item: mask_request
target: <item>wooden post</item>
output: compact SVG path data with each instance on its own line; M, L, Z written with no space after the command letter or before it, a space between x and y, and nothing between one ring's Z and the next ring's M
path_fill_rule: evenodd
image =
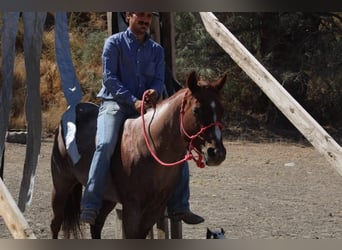
M171 236L171 239L182 239L182 222L183 221L179 220L170 219Z
M169 239L169 233L168 218L165 216L164 216L158 220L156 224L157 234L157 239Z
M289 120L321 154L323 154L333 167L342 175L342 149L336 142L301 106L284 88L263 66L237 39L211 12L200 12L202 20L208 32L216 41L230 56L245 72L262 90L278 108Z
M36 239L36 238L33 232L30 228L23 215L20 211L13 198L6 187L0 178L0 214L3 218L8 228L12 235L16 239Z
M107 12L107 28L108 36L112 36L111 35L116 33L119 32L119 26L118 17L118 13L116 12Z
M106 13L107 15L107 30L108 36L112 35L113 33L112 22L113 16L113 12L108 12Z
M150 29L150 34L153 40L160 44L161 43L160 24L160 20L159 16L153 15L152 21Z
M170 12L161 12L160 15L160 20L162 28L161 29L161 44L164 48L165 54L165 60L166 64L171 70L173 75L175 75L175 68L176 70L175 63L175 38L173 14Z
M115 208L116 213L115 230L116 239L125 239L125 234L123 228L122 211L122 205L118 203L117 208ZM121 236L120 234L121 232Z

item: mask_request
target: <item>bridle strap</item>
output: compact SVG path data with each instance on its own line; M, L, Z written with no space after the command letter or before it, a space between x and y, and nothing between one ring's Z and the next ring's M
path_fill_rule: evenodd
M193 145L193 141L197 138L200 138L203 133L208 129L213 126L219 126L220 130L224 128L223 124L219 122L215 122L211 123L208 125L200 128L200 129L197 133L193 135L189 135L185 129L184 126L183 117L185 113L184 106L185 108L184 100L185 102L185 97L184 95L182 102L180 113L180 123L181 131L183 131L184 135L190 140L188 150L192 156L192 158L196 163L198 167L202 168L205 166L203 162L203 157L200 151ZM198 158L194 158L193 152L196 152Z
M143 132L146 145L154 159L161 165L163 166L170 167L176 166L189 160L194 160L196 163L198 167L202 168L206 167L203 161L203 157L201 153L193 144L193 141L202 134L208 129L213 126L219 126L221 130L224 126L219 122L215 122L203 127L194 135L189 135L184 128L183 121L183 116L185 112L184 109L184 105L185 95L184 95L181 106L180 115L180 124L181 130L190 140L187 152L183 159L180 160L172 163L167 163L160 160L153 150L151 146L147 137L146 126L145 128L144 109L144 105L145 95L146 93L143 94L141 109L140 112L141 113ZM197 157L194 156L194 152L196 152L197 156Z

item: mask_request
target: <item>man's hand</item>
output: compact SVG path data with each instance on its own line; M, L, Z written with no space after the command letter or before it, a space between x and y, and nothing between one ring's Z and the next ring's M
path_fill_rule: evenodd
M143 102L141 100L137 100L134 104L135 109L139 114L141 113L141 109ZM144 105L144 112L145 114L147 109L152 107L152 105L148 103L145 102Z
M149 106L150 107L156 104L158 100L158 94L156 90L152 89L149 89L144 92L145 97L144 102L145 100L145 105Z
M145 113L147 109L153 107L156 103L158 100L158 94L156 90L152 89L149 89L144 92L145 97L144 102L144 113ZM143 103L142 100L138 100L134 103L135 109L138 113L141 113L141 107Z
M140 100L136 100L134 104L135 109L140 115L141 111L142 101ZM146 106L144 111L145 113L146 108Z

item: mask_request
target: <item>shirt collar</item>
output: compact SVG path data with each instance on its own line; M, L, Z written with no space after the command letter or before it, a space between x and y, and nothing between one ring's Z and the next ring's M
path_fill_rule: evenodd
M126 31L127 37L129 38L131 42L138 42L138 41L135 35L130 29L129 26ZM150 36L147 32L145 38L145 39L143 43L145 44L150 38Z

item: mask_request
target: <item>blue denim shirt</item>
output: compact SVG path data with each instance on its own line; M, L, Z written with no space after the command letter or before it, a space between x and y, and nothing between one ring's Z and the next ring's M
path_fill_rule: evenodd
M151 88L156 90L161 97L164 86L164 76L165 70L164 51L163 47L151 39L147 36L146 40L142 43L138 41L128 27L127 30L113 35L108 38L105 43L102 55L103 71L103 75L102 88L97 96L106 99L112 99L122 104L134 105L134 103L137 99L141 100L144 91Z

